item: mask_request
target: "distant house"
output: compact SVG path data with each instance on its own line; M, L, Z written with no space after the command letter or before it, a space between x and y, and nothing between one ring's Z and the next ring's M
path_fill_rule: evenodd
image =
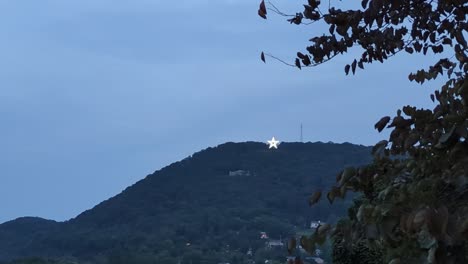
M277 247L283 247L284 245L284 243L280 240L271 240L266 243L266 244L268 248Z
M309 264L325 264L322 259L316 258L307 258L306 256L306 260L308 261L303 261L300 263ZM286 259L286 263L296 263L296 259L299 257L293 256L287 256ZM317 259L319 260L314 260Z
M235 171L229 171L229 176L251 176L251 175L250 171L241 170L237 170Z
M304 258L308 261L309 261L313 264L325 264L325 262L322 258L318 257L308 257Z
M261 237L259 238L264 239L268 239L269 238L267 234L265 233L267 232L261 232L260 235L261 233Z
M314 260L316 264L324 264L325 263L324 260L318 257L316 257L312 259Z
M315 229L319 227L320 224L321 226L321 224L320 220L316 221L313 221L311 222L310 227L311 229Z

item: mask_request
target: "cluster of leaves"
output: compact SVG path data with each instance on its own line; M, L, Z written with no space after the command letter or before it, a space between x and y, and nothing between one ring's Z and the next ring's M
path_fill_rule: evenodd
M426 70L420 70L408 76L409 80L422 84L446 73L447 82L429 97L437 104L434 109L418 109L409 105L398 110L395 117L386 116L374 125L379 132L386 127L392 129L389 140L380 141L373 147L374 160L372 164L358 168L348 168L338 174L336 184L326 195L331 204L337 198L344 198L347 191L361 192L364 197L349 214L349 222L330 228L319 227L313 236L302 238L301 243L306 249L313 250L315 244L320 244L327 235L333 237L348 249L364 242L369 249L382 249L383 259L391 264L404 263L468 263L468 83L466 76L468 69L468 49L466 40L468 5L468 0L405 0L401 1L381 0L362 0L362 10L339 10L329 6L328 13L322 13L320 0L309 0L302 13L292 15L288 21L295 24L304 24L304 20L318 21L322 20L329 25L329 35L316 36L310 39L313 44L307 48L308 54L298 53L295 64L298 68L318 65L355 46L362 48L362 56L345 66L345 73L355 73L357 67L364 69L364 63L383 62L391 56L403 50L410 54L417 53L426 54L452 53L451 58L443 58ZM310 197L311 206L319 201L322 195L320 191Z
M332 257L334 264L350 264L354 263L369 264L379 264L383 263L382 251L382 247L375 246L371 248L367 245L366 241L358 241L351 245L345 241L344 233L336 233L333 240L333 253Z
M466 17L468 9L466 0L441 0L437 1L425 0L405 0L401 1L379 0L365 0L361 2L362 10L346 10L336 9L328 4L328 12L323 12L321 0L308 0L302 12L291 15L283 14L273 4L271 10L283 16L292 17L287 20L295 25L308 24L322 21L328 25L329 33L313 37L309 40L313 43L306 48L307 53L298 52L294 65L300 68L306 66L316 66L331 59L336 55L346 53L349 48L357 46L363 50L361 56L345 66L346 75L350 72L355 73L357 67L364 69L364 65L376 61L383 62L395 54L403 50L410 54L417 53L428 54L428 50L437 55L445 50L454 50L459 69L458 74L460 75L468 70L467 43L463 34L468 30L468 24ZM448 63L449 59L442 59L428 71L427 75L420 73L410 77L420 80L434 76L444 70L454 72L457 63ZM266 19L267 9L263 0L258 11L260 16ZM262 52L262 60L265 60L265 56Z
M355 241L368 240L369 244L384 247L386 260L398 263L397 261L417 263L462 263L467 261L466 245L468 236L468 189L467 185L468 165L468 144L466 140L468 128L468 109L466 104L459 112L448 111L439 114L441 105L448 105L443 96L438 96L440 103L434 111L418 110L407 107L403 109L408 118L404 118L398 113L389 126L394 128L390 137L391 147L385 148L390 143L384 140L374 147L375 161L371 165L357 169L349 168L338 176L338 184L328 193L328 197L343 196L347 189L364 193L364 198L358 209L350 214L351 225L337 227L332 235L339 233L347 236L345 241ZM454 101L448 108L460 106L462 100L451 97ZM384 118L375 125L379 129L385 123L389 122L389 118ZM408 155L408 158L398 159L391 155ZM452 88L449 93L457 90Z

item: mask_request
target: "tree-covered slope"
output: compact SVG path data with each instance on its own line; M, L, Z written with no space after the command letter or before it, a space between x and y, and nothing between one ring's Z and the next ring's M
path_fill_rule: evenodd
M53 231L59 227L60 223L35 217L23 217L12 221L6 222L0 225L0 256L3 258L9 258L18 255L19 250L26 247L31 244L36 237L40 237Z
M278 149L270 149L263 143L248 142L244 143L228 143L201 151L181 161L172 164L150 175L128 188L118 195L66 222L50 224L39 221L21 224L21 219L0 225L0 259L34 256L53 257L72 256L81 259L88 259L96 263L110 261L114 263L124 262L122 255L135 253L151 256L153 260L171 262L174 258L192 254L192 258L206 258L211 256L217 260L228 244L232 251L245 252L249 247L260 248L265 244L259 237L259 231L267 231L271 237L289 236L296 229L304 228L312 220L333 221L347 212L343 203L331 206L324 202L312 208L308 206L308 197L315 190L328 187L334 183L336 173L347 166L370 163L370 148L351 144L313 143L282 143ZM233 176L233 171L243 171Z

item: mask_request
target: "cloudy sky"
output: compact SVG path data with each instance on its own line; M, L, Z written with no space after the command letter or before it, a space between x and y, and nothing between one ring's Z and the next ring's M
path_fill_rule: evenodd
M394 114L397 108L407 104L428 107L432 106L428 95L436 83L423 87L407 81L408 72L421 68L436 59L405 55L392 58L386 65L373 64L353 76L344 76L344 65L351 62L355 53L340 57L317 68L297 70L270 59L264 65L259 58L260 51L265 51L290 61L296 52L306 47L309 38L324 29L320 26L293 26L280 17L270 14L268 20L259 19L257 12L259 1L251 0L186 0L172 1L150 0L0 0L0 222L23 216L36 216L63 221L117 194L146 175L202 149L229 141L266 141L273 135L281 141L298 141L300 123L304 126L305 141L344 142L369 145L385 138L387 134L374 132L373 125L381 116ZM304 1L275 0L276 5L289 14L299 10Z

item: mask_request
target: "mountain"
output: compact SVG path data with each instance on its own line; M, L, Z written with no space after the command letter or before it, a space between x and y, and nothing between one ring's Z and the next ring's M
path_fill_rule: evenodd
M23 217L12 221L6 222L0 225L0 255L2 259L18 256L17 250L26 247L33 241L35 237L40 237L46 235L61 225L57 222L34 217Z
M330 206L325 200L313 207L308 206L308 198L316 189L324 189L334 184L336 174L346 166L362 165L371 162L370 148L351 144L315 143L282 143L278 149L270 149L263 143L248 142L244 143L227 143L201 151L151 174L114 197L109 199L65 222L57 222L36 218L20 218L0 225L0 260L8 261L15 258L36 256L47 257L69 257L93 263L175 263L217 263L228 254L231 259L250 248L259 249L266 243L258 235L263 231L275 238L291 236L299 229L306 229L311 220L334 221L345 214L349 200Z

